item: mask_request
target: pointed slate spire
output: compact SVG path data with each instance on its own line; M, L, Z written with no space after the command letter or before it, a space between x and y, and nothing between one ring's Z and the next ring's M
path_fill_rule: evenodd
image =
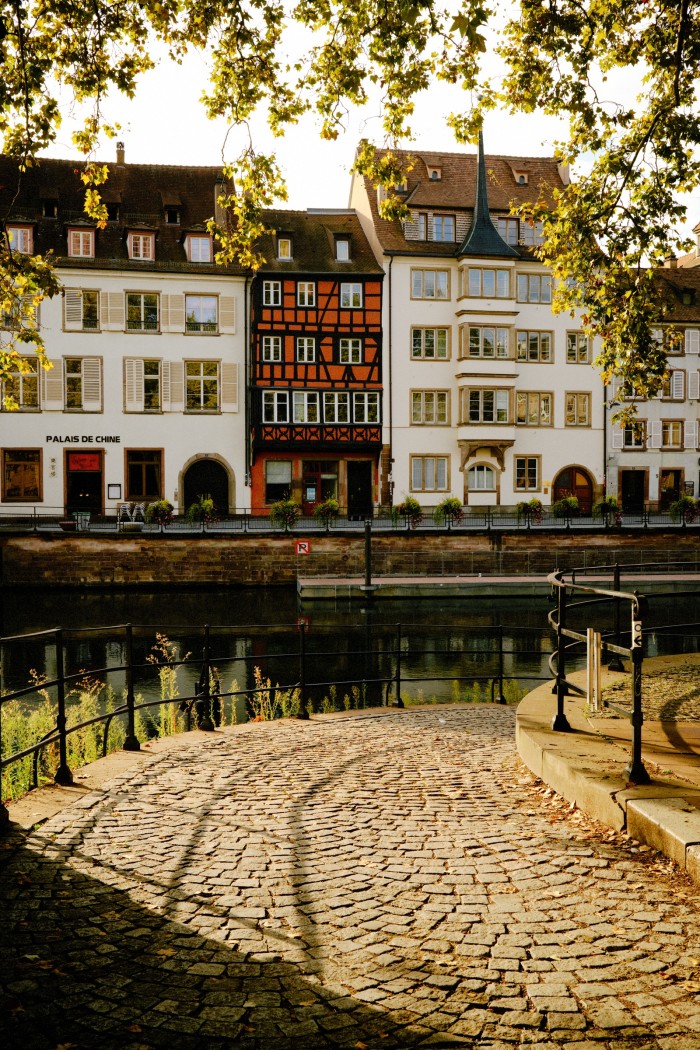
M478 149L476 199L471 228L458 252L458 255L493 256L504 257L519 257L520 253L512 246L506 243L497 230L490 216L489 208L482 132L480 130Z

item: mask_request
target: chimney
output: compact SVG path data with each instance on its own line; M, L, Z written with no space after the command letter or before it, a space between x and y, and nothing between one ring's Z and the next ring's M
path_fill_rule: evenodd
M677 259L674 255L670 255L665 258L664 263L665 268L673 269L677 269Z
M214 186L214 217L216 222L221 228L225 228L227 223L227 215L226 211L219 202L219 197L227 193L228 187L223 173L217 179Z
M122 166L125 164L125 149L124 142L120 141L117 141L116 146L116 161L117 165Z

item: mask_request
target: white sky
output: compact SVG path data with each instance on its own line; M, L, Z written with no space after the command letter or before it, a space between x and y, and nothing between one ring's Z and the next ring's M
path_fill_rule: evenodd
M209 121L199 99L208 81L205 61L199 54L190 54L181 67L167 60L142 77L135 100L119 97L103 109L103 119L121 124L120 138L125 142L127 163L218 165L221 161L228 126L222 121ZM315 120L310 115L281 139L273 139L262 118L253 125L253 140L257 151L276 153L288 185L289 197L286 207L298 209L347 206L350 184L350 170L358 140L363 137L382 145L382 131L377 108L350 112L346 131L334 143L321 140ZM566 123L540 114L512 115L491 113L487 119L483 134L487 153L521 156L552 156L555 142L566 138ZM451 111L467 111L470 97L458 88L439 84L418 97L415 116L411 123L415 138L404 145L435 151L471 150L457 144L444 120ZM52 157L81 159L71 142L71 132L78 126L66 105L56 143L46 152ZM687 235L700 217L700 194L688 199L688 223L682 232ZM232 132L226 147L226 159L233 159L246 142L243 131ZM638 72L616 86L627 99L641 88ZM104 139L96 159L107 161L115 159L115 140ZM492 55L485 59L485 68L496 65Z

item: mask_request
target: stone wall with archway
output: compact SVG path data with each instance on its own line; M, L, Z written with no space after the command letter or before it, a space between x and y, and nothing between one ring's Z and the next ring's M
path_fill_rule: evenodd
M182 466L178 476L178 513L184 514L191 502L195 500L200 493L211 495L219 511L226 513L234 513L236 509L236 488L234 472L224 457L215 453L209 454L201 453L190 457ZM224 498L221 494L225 478L226 494ZM212 465L211 469L206 468L208 464Z

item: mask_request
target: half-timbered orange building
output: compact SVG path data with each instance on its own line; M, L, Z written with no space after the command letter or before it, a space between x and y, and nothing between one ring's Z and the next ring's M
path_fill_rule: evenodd
M251 348L249 383L251 431L251 501L253 513L265 512L273 502L288 496L298 501L307 515L323 500L334 497L350 517L365 517L379 499L379 465L382 447L382 269L377 262L353 211L268 212L265 220L274 231L263 247L268 261L252 281Z

